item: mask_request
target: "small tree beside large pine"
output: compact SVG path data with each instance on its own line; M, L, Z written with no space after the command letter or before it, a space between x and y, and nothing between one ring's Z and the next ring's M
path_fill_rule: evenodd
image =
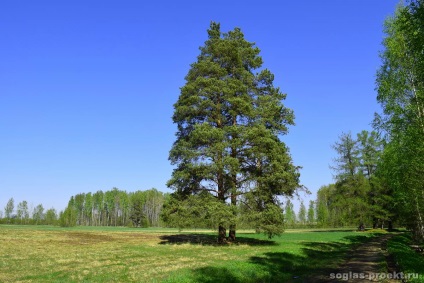
M274 76L268 69L261 69L262 59L259 55L260 50L253 43L246 41L239 27L227 33L222 33L219 24L212 22L208 31L208 38L197 59L192 65L186 77L186 82L174 107L173 121L178 125L176 140L170 152L169 160L176 166L167 185L175 190L173 206L167 208L168 217L174 212L181 211L178 206L187 206L192 209L194 218L203 217L206 222L218 228L218 242L227 241L227 229L229 229L229 240L235 240L236 226L241 201L245 212L255 228L267 233L270 237L283 231L283 218L278 196L290 196L300 187L298 167L294 166L288 149L279 137L288 133L287 125L294 125L293 111L282 104L286 96L273 84ZM198 201L186 201L190 196L204 199L201 210L193 208L193 203L200 205Z

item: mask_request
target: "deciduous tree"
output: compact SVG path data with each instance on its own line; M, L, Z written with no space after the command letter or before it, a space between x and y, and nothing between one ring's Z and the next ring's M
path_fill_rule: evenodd
M387 183L391 188L394 197L397 211L404 219L408 227L413 230L415 238L419 240L424 240L424 185L422 177L424 173L424 51L424 0L411 0L399 6L394 16L390 17L385 24L385 30L386 36L383 42L384 50L381 54L382 65L377 74L377 99L382 107L382 113L376 116L375 123L377 128L385 133L388 143L385 149L384 158Z
M289 198L286 202L286 204L284 210L284 218L286 225L290 227L294 227L296 220L296 215L294 210L293 203L292 203Z
M45 219L45 224L48 225L56 225L58 216L56 210L53 208L46 210Z
M40 224L44 217L44 208L42 204L38 204L33 210L32 214L32 218L34 221L36 225Z
M17 218L20 220L21 224L27 224L29 218L29 214L28 205L27 201L23 201L19 203L18 202L17 209Z
M316 220L315 217L316 213L315 212L315 205L314 201L311 200L309 203L309 205L307 215L307 221L309 225L310 225L314 224Z
M6 205L5 210L4 208L5 212L5 218L7 218L9 222L10 220L10 219L13 213L14 207L14 199L12 198L10 198Z
M299 209L298 218L298 220L301 225L305 225L306 223L306 208L303 202L304 201L301 201Z

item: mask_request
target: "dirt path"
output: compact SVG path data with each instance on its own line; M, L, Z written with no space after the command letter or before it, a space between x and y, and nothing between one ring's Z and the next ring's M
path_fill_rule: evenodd
M312 277L307 281L313 283L324 282L375 282L398 283L403 281L399 279L392 279L388 277L397 275L390 260L387 255L386 248L387 240L394 236L391 234L387 234L375 237L368 242L360 245L354 250L351 253L347 260L337 268L329 273L324 275L316 276Z

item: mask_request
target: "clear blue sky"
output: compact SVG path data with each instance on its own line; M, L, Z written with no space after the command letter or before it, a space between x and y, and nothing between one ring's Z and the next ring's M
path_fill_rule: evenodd
M296 112L296 124L283 139L290 148L295 164L303 166L301 180L312 192L306 199L314 199L318 188L333 181L329 167L335 155L331 147L341 132L369 130L374 112L379 110L375 90L375 73L381 63L377 53L381 50L383 20L396 8L397 0L249 1L155 1L3 1L0 5L0 210L4 209L8 199L13 197L16 203L25 200L34 205L41 203L47 208L63 209L72 195L117 187L129 191L153 188L168 192L165 183L170 178L172 167L167 159L177 129L170 118L185 76L207 37L206 31L211 21L220 21L223 32L239 26L249 41L257 42L266 67L275 74L275 84L288 94L285 104Z

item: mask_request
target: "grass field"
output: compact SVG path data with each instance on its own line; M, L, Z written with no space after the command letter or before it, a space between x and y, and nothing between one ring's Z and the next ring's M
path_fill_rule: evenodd
M63 228L44 226L14 226L0 225L0 282L225 282L301 282L301 279L315 273L324 273L339 262L351 246L367 240L373 234L342 230L302 230L288 231L281 236L269 240L264 236L245 231L238 234L238 243L222 246L216 244L216 234L209 231L185 231L180 233L171 229L131 229L127 228L89 227Z
M406 274L412 274L411 279L407 282L424 282L424 257L422 251L418 252L411 248L412 242L411 236L408 234L401 234L394 237L388 242L387 246L389 253L393 255L393 260L398 264L401 270Z

